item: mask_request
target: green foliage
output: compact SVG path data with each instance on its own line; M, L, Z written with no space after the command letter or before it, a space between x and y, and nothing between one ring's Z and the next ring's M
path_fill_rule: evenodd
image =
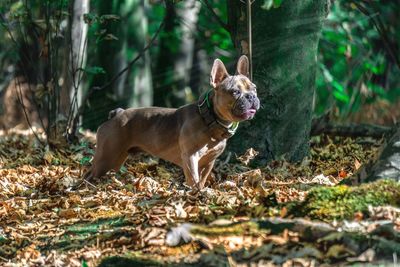
M104 40L107 41L118 41L119 38L115 35L114 28L110 29L110 25L121 22L121 16L114 14L106 14L100 15L93 13L84 14L84 19L85 23L89 25L90 29L89 30L90 36L96 36L96 44Z
M351 219L356 212L363 212L364 213L368 211L368 206L380 206L385 205L400 206L400 184L396 181L383 179L373 183L363 184L357 187L351 187L343 185L340 185L332 187L319 187L311 190L308 194L304 202L295 205L290 208L290 213L300 216L306 216L310 218L329 221L336 219Z
M322 32L320 43L318 60L319 64L317 79L317 98L316 113L320 114L333 106L337 106L342 116L358 111L362 104L374 102L379 99L385 99L389 101L395 101L400 94L399 70L393 60L383 39L382 33L378 31L373 22L379 19L384 21L388 37L394 45L399 31L391 18L400 10L398 6L371 3L366 7L371 11L372 15L368 17L359 10L356 5L346 1L335 1Z
M231 38L230 33L220 25L214 19L210 19L210 12L203 3L199 16L199 24L198 28L199 30L196 39L200 42L201 46L206 52L209 58L213 58L218 57L223 61L229 61L234 60L235 56L234 50L235 51ZM214 10L220 18L224 21L226 21L227 15L227 6L226 1L216 0L218 1L213 1Z

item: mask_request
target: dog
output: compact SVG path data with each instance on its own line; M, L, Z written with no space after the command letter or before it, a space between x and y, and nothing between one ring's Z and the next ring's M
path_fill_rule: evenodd
M110 112L109 119L99 127L96 135L97 143L92 165L84 176L85 180L89 181L95 178L99 178L111 170L118 171L130 153L145 152L180 166L183 170L187 184L194 189L203 189L210 174L216 159L225 150L227 139L234 134L240 121L252 119L260 106L260 102L257 96L256 87L249 79L249 59L245 56L240 56L237 65L237 75L229 75L222 61L218 59L214 61L210 77L211 90L201 96L198 102L186 105L177 109L156 107L136 108L123 109L119 108Z

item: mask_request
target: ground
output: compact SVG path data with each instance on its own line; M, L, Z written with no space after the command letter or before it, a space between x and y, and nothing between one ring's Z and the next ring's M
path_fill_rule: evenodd
M393 263L400 252L399 217L400 185L396 182L384 180L357 187L337 185L357 171L361 165L373 159L382 141L368 138L360 139L331 138L324 136L313 138L311 156L300 164L290 164L280 160L259 168L251 167L252 149L240 157L231 155L218 161L213 172L214 178L205 190L198 192L184 186L182 170L170 164L145 155L135 158L130 158L120 172L109 174L100 180L74 191L69 188L80 177L89 164L93 151L93 136L87 133L79 145L68 145L68 149L48 150L28 131L0 132L0 265L9 266L98 266L159 266L167 264L177 266L246 266L251 263L255 266L313 266L322 263L334 264L373 263Z

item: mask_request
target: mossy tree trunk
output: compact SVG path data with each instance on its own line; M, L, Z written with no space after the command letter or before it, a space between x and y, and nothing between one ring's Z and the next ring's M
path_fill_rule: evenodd
M242 123L237 134L229 142L228 150L240 154L251 147L260 152L258 160L261 164L274 159L284 158L291 161L299 161L309 154L309 137L312 115L312 105L315 86L317 48L319 39L319 33L328 11L328 0L318 1L306 0L302 1L290 0L284 0L280 7L267 10L261 8L263 1L254 1L252 18L253 26L252 30L253 38L253 79L256 84L263 108L259 111L254 120ZM229 25L235 45L242 55L247 53L246 5L240 1L230 0L228 4Z

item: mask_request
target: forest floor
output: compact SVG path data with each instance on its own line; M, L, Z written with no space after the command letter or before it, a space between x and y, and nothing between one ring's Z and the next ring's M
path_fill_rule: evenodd
M312 266L321 264L396 263L400 250L400 212L395 206L399 205L400 189L398 183L386 181L355 188L337 184L349 177L377 154L381 140L316 137L311 142L311 157L300 164L293 165L283 161L277 161L261 168L253 168L245 165L250 161L254 150L240 157L229 155L237 163L228 163L228 157L220 158L213 172L214 178L205 190L197 192L185 186L182 171L169 163L146 156L130 158L119 173L111 173L93 184L86 184L78 190L72 191L69 187L79 179L89 163L93 150L92 136L87 134L80 144L53 151L44 149L29 131L0 132L0 266L124 266L161 266L166 264L180 266L246 266L251 263L255 266Z

